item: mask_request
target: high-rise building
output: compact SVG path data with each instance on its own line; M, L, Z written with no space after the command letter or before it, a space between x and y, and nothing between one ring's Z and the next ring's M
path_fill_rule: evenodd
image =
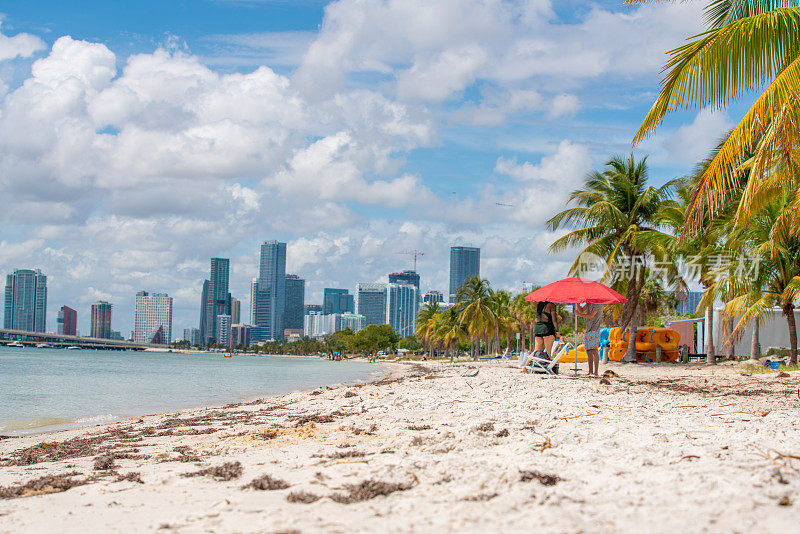
M687 315L695 314L702 298L704 292L694 291L689 291L686 295L686 299L679 303L676 309L676 313L683 315L689 314Z
M305 281L297 275L286 274L286 294L285 317L284 325L285 329L303 329Z
M388 275L389 283L405 284L410 285L414 285L417 289L419 294L420 284L420 275L416 271L410 270L405 270L401 272L392 273Z
M362 315L349 313L339 314L321 314L316 312L312 312L304 317L304 325L303 334L308 337L319 338L328 336L338 331L350 328L355 332L359 331L366 326L365 319Z
M61 335L69 335L73 336L77 335L77 311L67 306L62 306L58 312L57 321L57 333Z
M322 305L316 304L307 304L305 305L304 306L304 315L307 315L313 312L319 313L321 314L323 310L323 309Z
M361 283L357 285L357 313L365 317L366 325L377 325L386 324L387 285L382 283Z
M286 243L275 241L266 241L261 245L260 258L260 266L255 303L256 312L252 336L254 341L260 341L274 339L282 339L284 327L286 299Z
M4 328L18 330L34 332L45 332L46 325L47 277L38 269L33 270L27 269L18 269L12 274L7 275L5 289Z
M111 339L112 304L105 301L99 301L91 305L90 332L90 337L102 339Z
M423 302L427 303L428 302L434 302L441 303L444 301L443 294L439 291L434 290L430 290L424 294L423 298Z
M390 284L386 285L386 323L390 324L401 338L413 335L415 331L415 323L418 311L419 303L418 292L416 286L405 284Z
M190 345L194 346L195 345L202 345L203 341L200 335L200 330L197 328L184 328L184 340L188 341Z
M347 289L324 288L323 314L346 313L353 313L355 310L353 295L350 295Z
M133 341L137 343L168 344L172 339L172 321L173 299L164 293L149 294L145 291L140 291L136 293Z
M249 324L254 325L256 324L256 319L255 321L256 313L256 294L258 290L258 278L251 279L250 300L250 317Z
M458 290L464 283L469 278L473 276L480 276L480 248L457 246L453 246L450 250L450 302L455 302Z
M209 287L210 283L209 280L204 280L201 295L199 328L201 340L200 344L205 346L207 337L207 328L206 330L208 306L207 306L209 295Z
M231 327L231 347L238 347L239 345L246 346L250 345L251 341L251 325L243 324L233 324Z
M221 346L230 348L232 340L232 331L231 316L228 314L222 314L217 316L215 322L216 326L215 339L217 344Z
M232 296L229 298L230 304L230 312L232 324L239 324L241 317L241 301Z
M206 304L206 341L211 340L215 334L216 330L216 318L220 315L230 315L229 286L229 273L230 261L226 258L211 258L210 263L210 274L208 294Z

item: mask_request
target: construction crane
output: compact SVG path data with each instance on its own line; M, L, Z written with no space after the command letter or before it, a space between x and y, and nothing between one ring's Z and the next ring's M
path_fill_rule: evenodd
M417 260L418 256L424 256L424 253L420 251L416 250L410 250L412 251L407 251L397 252L397 254L400 254L413 256L414 267L413 269L415 273L417 270Z

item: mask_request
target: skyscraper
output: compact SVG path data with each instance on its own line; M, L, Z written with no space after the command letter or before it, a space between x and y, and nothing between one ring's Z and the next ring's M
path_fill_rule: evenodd
M304 305L304 315L307 315L312 312L319 313L321 314L323 310L322 305L316 304L308 304Z
M90 335L92 338L111 339L112 305L105 301L99 301L91 305Z
M232 339L231 336L231 316L228 314L222 314L217 316L215 322L216 326L215 339L217 344L221 346L230 348Z
M259 278L257 284L255 304L256 314L252 335L253 341L260 341L272 339L283 339L286 299L286 243L275 241L265 241L261 246Z
M327 315L337 313L353 313L355 310L353 295L350 295L347 289L324 288L323 313Z
M201 342L198 344L205 345L207 337L206 332L207 314L208 310L207 305L209 293L209 287L210 283L209 280L204 280L201 293L200 314L199 329Z
M420 284L420 275L415 271L409 270L405 270L401 272L392 273L388 275L389 283L393 283L413 285L417 288L419 294Z
M455 302L458 290L469 277L476 276L480 277L480 248L455 246L450 248L450 302Z
M199 345L202 343L202 339L200 336L200 330L197 328L184 328L184 339L190 343L190 345Z
M232 324L239 324L241 316L241 301L233 297L230 297L230 312Z
M377 325L386 324L387 285L380 283L361 283L357 285L357 314L364 316L366 325Z
M415 328L415 323L418 311L419 301L418 292L416 286L405 284L390 284L386 284L386 322L392 326L400 338L408 337L414 334Z
M285 329L302 329L304 324L303 320L304 312L304 298L305 280L301 279L298 275L286 274L286 294L285 321L284 325Z
M250 302L250 312L249 325L256 325L256 301L257 299L256 294L258 290L258 278L251 279Z
M423 302L427 303L428 302L436 302L440 303L444 302L443 296L440 291L430 290L424 294L423 298Z
M133 341L137 343L149 343L166 344L172 341L172 317L173 299L164 293L157 293L150 295L145 291L139 291L136 295Z
M77 311L67 306L62 306L58 312L57 323L57 333L61 335L70 335L74 336L77 335Z
M34 332L45 332L46 324L47 278L40 270L18 269L12 274L7 275L5 290L4 323L4 328Z
M225 258L211 258L210 265L210 270L209 289L206 304L206 342L214 337L216 330L216 318L220 315L230 315L229 286L229 259Z

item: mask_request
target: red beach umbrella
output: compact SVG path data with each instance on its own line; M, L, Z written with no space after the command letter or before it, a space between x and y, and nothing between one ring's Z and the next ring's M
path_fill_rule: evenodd
M598 282L580 277L570 277L549 284L527 295L524 300L531 302L569 303L576 304L581 303L604 304L619 304L624 303L628 300L616 291ZM575 314L575 340L574 338L575 361L574 370L577 374L577 314Z
M600 283L589 279L578 277L570 277L549 284L531 293L525 297L525 301L534 302L575 303L610 304L620 304L626 302L626 298L612 289Z

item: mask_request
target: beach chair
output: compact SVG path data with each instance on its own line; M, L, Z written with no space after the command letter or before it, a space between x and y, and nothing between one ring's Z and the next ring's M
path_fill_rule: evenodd
M558 365L562 356L572 349L572 344L568 343L563 345L554 346L554 357L549 358L545 351L536 351L530 357L527 363L530 373L545 374L549 376L555 376L558 372Z
M495 356L489 357L481 357L480 360L502 360L500 361L507 359L509 356L509 350L510 349L506 348L503 354Z

